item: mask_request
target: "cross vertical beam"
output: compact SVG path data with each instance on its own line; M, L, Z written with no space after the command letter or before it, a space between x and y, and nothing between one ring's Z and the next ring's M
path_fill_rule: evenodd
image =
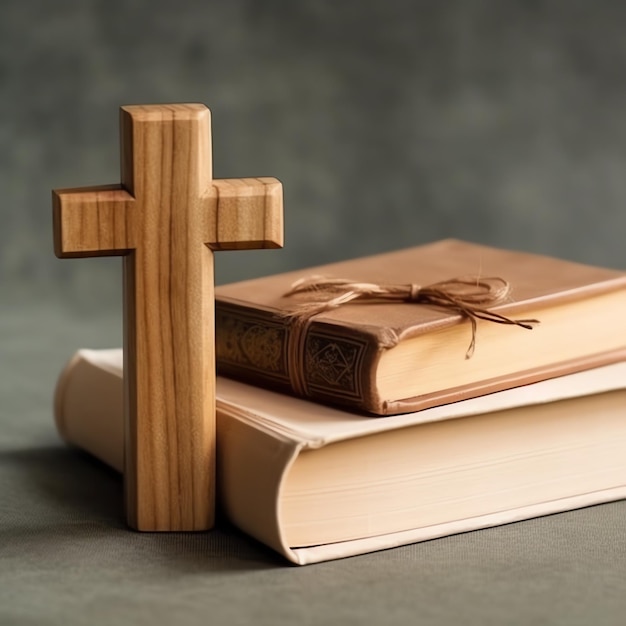
M127 520L132 527L144 531L201 530L211 528L214 518L215 465L215 393L213 249L234 249L282 246L282 185L273 178L212 180L209 110L203 105L179 105L123 106L121 110L121 186L53 191L55 253L60 257L120 254L124 256L124 348L126 441L125 446L125 485Z

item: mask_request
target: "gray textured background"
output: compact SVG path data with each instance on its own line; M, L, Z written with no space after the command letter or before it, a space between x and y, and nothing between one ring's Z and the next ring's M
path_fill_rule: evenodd
M120 259L56 260L52 253L50 189L118 181L118 107L123 104L200 100L212 109L216 177L278 176L285 189L286 241L285 250L218 254L217 279L225 282L454 236L626 269L626 3L617 1L391 0L378 1L276 0L1 0L0 9L0 623L9 625L156 624L568 624L623 624L626 611L626 501L307 568L288 568L280 558L222 522L212 534L150 535L128 532L123 522L120 478L61 445L52 422L52 389L62 364L79 346L108 347L120 344Z
M119 305L119 260L57 261L51 253L50 188L119 182L117 110L120 104L183 101L202 101L213 110L215 176L273 175L285 183L286 243L283 251L220 254L216 278L221 282L385 250L449 236L526 249L614 267L625 267L626 195L626 4L618 2L542 1L317 1L69 0L4 0L0 7L0 281L31 291L51 283L79 305Z

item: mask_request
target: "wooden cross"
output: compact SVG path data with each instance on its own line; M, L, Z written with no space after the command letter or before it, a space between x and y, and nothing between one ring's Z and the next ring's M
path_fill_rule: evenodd
M276 178L212 180L210 111L201 104L122 106L120 113L121 147L121 185L52 191L55 254L60 257L124 255L124 349L126 438L125 443L125 494L128 525L143 531L205 530L213 527L215 487L215 387L213 250L232 249L274 248L282 246L282 185Z

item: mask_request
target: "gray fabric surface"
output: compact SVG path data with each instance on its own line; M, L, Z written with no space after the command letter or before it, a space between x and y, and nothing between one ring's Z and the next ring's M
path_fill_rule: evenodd
M285 187L286 249L217 255L217 279L222 282L406 246L450 236L625 268L624 232L626 228L626 37L626 4L618 2L461 0L435 1L225 0L4 0L0 4L0 478L0 625L212 624L624 624L626 620L626 503L621 502L315 566L296 568L222 521L215 532L190 535L136 534L123 527L120 478L92 460L62 446L52 424L52 388L60 368L77 347L108 347L121 345L119 259L58 261L52 257L49 189L119 181L117 110L121 104L181 101L204 101L213 111L215 175L220 177L279 176Z

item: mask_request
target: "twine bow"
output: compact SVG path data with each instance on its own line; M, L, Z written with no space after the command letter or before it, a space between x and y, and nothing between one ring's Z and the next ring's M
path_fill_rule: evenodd
M442 307L466 317L471 322L471 340L464 358L469 359L475 352L477 324L478 319L506 325L513 325L529 330L540 321L536 319L512 319L486 308L504 301L510 295L511 287L507 281L499 277L475 278L456 278L424 286L412 284L389 285L360 282L314 275L296 281L285 295L290 297L306 294L315 294L315 299L303 303L294 311L290 313L296 325L304 325L312 316L332 310L349 303L402 302L428 304Z

